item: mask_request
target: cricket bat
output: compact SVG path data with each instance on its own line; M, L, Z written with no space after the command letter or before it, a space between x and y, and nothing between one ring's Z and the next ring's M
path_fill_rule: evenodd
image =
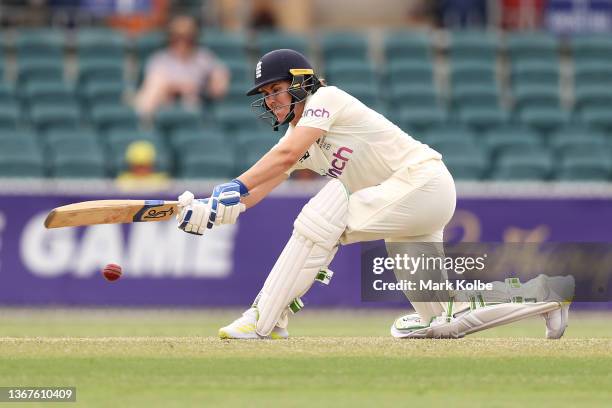
M148 200L98 200L96 201L87 201L67 205L53 209L47 216L44 224L46 228L53 228L83 226L101 224L107 224L141 222L164 221L171 219L177 212L178 201Z

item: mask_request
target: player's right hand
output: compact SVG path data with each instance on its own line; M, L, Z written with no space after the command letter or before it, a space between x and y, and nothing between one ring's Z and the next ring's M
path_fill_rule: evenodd
M211 212L211 205L208 199L196 200L190 191L185 191L178 199L178 203L179 213L177 214L178 228L188 233L202 236L207 227Z

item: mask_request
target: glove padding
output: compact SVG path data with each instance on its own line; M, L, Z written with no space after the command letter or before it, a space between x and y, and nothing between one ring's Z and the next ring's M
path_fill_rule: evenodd
M224 191L224 184L213 190L213 195L209 198L196 200L192 192L186 191L180 196L178 206L180 211L177 218L179 224L178 228L192 234L202 235L206 229L210 229L214 226L225 224L232 224L236 223L238 217L241 212L245 211L246 206L240 202L240 192L229 190Z
M178 203L179 213L177 214L178 228L188 233L198 235L203 235L209 221L211 213L211 204L206 200L196 200L190 191L185 191L178 199Z

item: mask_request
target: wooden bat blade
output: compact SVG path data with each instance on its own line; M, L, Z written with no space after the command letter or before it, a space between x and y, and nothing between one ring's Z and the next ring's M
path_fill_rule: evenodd
M141 222L163 221L171 219L177 212L177 206L178 202L174 201L152 200L98 200L96 201L88 201L71 204L53 209L48 215L44 224L46 228L53 228L102 224Z

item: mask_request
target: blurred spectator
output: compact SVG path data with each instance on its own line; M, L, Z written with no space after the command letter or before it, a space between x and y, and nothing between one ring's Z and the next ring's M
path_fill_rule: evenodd
M250 27L254 29L261 30L261 29L268 30L276 28L277 24L277 19L273 0L254 0L252 4L252 9L251 16Z
M487 0L438 0L431 2L436 3L435 8L439 26L446 28L463 28L482 27L487 25Z
M502 24L501 22L502 28L510 30L534 30L541 27L543 19L544 7L546 6L547 0L502 0L502 9L501 14Z
M406 25L413 28L427 28L432 27L434 22L436 2L429 0L414 0L407 3L407 12Z
M110 26L127 32L130 34L135 35L162 27L166 23L170 2L169 0L142 0L135 2L118 2L112 14L108 16L107 21ZM100 1L88 0L92 8L99 5ZM132 3L132 8L128 6Z
M135 107L140 114L146 118L151 118L160 107L179 101L187 108L196 109L200 105L202 97L215 99L222 98L227 91L229 80L229 73L225 66L208 50L197 48L198 32L196 23L191 17L179 16L172 20L169 27L169 45L167 49L159 51L152 56L147 64L143 84L135 98Z
M156 150L153 144L147 141L142 140L131 143L126 150L125 160L129 168L117 177L117 182L120 187L127 190L142 189L153 189L165 187L168 183L168 175L163 172L156 172L155 168Z

